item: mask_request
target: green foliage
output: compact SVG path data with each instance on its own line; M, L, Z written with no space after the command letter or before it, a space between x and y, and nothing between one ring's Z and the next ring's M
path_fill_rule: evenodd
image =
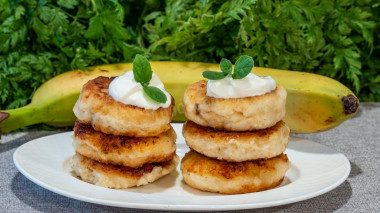
M349 87L364 101L380 101L380 26L380 3L376 0L364 0L360 1L348 0L312 0L308 1L298 0L279 1L275 0L241 0L227 1L205 0L200 1L190 0L142 1L131 0L0 0L0 109L21 107L29 102L33 93L43 82L65 71L76 69L85 69L89 66L110 63L131 62L137 53L149 56L149 60L169 60L218 62L223 58L229 58L235 61L239 55L248 55L254 58L256 66L312 72L333 77Z

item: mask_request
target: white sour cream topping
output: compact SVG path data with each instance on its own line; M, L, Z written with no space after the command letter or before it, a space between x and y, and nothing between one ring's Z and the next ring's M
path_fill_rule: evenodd
M133 105L142 108L147 109L151 109L155 110L161 107L166 108L171 105L171 97L169 93L165 91L163 84L157 76L153 73L151 81L149 82L149 86L154 86L158 88L163 91L167 98L167 101L164 103L159 103L153 100L144 94L142 85L134 80L134 76L132 71L129 71L124 74L120 76L113 79L109 86L109 93L113 99L127 105Z
M270 76L261 77L251 73L242 79L233 79L230 75L220 80L208 80L207 87L207 96L218 98L241 98L253 96L257 96L262 95L271 91L276 88L276 83L274 79Z

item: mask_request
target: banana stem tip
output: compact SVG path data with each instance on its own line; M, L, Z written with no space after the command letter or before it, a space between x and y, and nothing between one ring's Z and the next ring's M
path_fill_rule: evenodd
M0 112L0 140L1 138L1 122L9 117L9 113L4 112Z
M356 113L359 106L359 101L354 95L350 94L348 95L343 97L342 100L344 111L346 115L353 114L351 113Z

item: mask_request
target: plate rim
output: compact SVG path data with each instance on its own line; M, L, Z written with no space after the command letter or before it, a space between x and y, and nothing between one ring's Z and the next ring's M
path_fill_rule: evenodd
M144 203L124 202L93 198L66 191L50 185L28 173L19 163L17 158L22 147L23 147L30 143L51 137L58 137L72 134L72 131L70 131L46 136L34 139L18 147L13 154L13 160L15 165L19 172L23 174L28 179L39 186L50 191L69 198L91 203L109 206L127 208L158 210L169 210L173 211L177 210L188 211L205 211L228 210L233 210L252 209L270 207L279 206L302 201L319 196L336 188L344 182L350 174L351 168L350 162L345 155L325 145L303 138L291 136L291 138L307 140L334 151L343 157L344 163L347 168L343 176L339 180L324 188L307 194L280 200L278 201L269 201L256 203L240 204L234 204L218 205L212 204L208 205L170 204L154 204ZM181 141L176 144L183 144L185 143ZM231 195L235 197L239 195Z

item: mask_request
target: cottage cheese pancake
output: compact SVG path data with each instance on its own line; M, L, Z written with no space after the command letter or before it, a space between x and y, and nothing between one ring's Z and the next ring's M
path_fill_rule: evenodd
M232 162L238 162L250 160L254 160L264 158L271 158L279 155L286 150L289 139L289 129L282 120L280 121L272 127L262 130L239 132L220 130L215 130L212 128L201 126L191 121L187 121L183 127L183 136L185 139L188 146L192 149L200 153L209 157Z
M74 136L73 145L76 152L91 159L106 163L131 167L139 167L146 163L161 162L171 160L175 154L176 148L175 142L177 137L175 132L172 127L167 131L157 136L139 138L126 136L118 136L107 134L94 130L91 125L83 124L77 121L74 128Z
M79 154L75 154L72 158L72 167L76 175L80 177L83 181L100 186L110 188L119 189L123 189L131 187L144 185L154 181L168 174L175 169L179 162L179 158L176 154L173 159L165 162L157 163L146 164L141 167L135 168L121 166L117 166L110 164L104 164L86 157Z
M186 154L182 160L181 165L182 174L185 182L192 187L203 191L214 192L225 194L237 194L261 191L273 188L279 185L282 181L286 172L290 167L290 163L286 155L282 154L276 157L265 160L260 160L240 162L230 162L208 158L194 151L191 151Z
M145 137L158 135L170 129L170 122L172 117L174 105L174 99L171 97L171 104L166 108L161 107L156 110L150 109L146 109L131 105L124 104L114 99L109 95L108 90L110 84L113 78L103 77L99 77L90 81L83 86L80 96L74 107L74 112L78 120L82 123L91 124L95 130L108 134L129 136L134 137Z
M248 131L268 128L274 125L285 117L286 90L281 85L277 85L275 89L262 95L240 98L230 98L226 99L207 96L207 81L201 81L192 85L186 89L183 100L184 106L184 113L188 119L202 126L206 126L221 130L236 131Z

